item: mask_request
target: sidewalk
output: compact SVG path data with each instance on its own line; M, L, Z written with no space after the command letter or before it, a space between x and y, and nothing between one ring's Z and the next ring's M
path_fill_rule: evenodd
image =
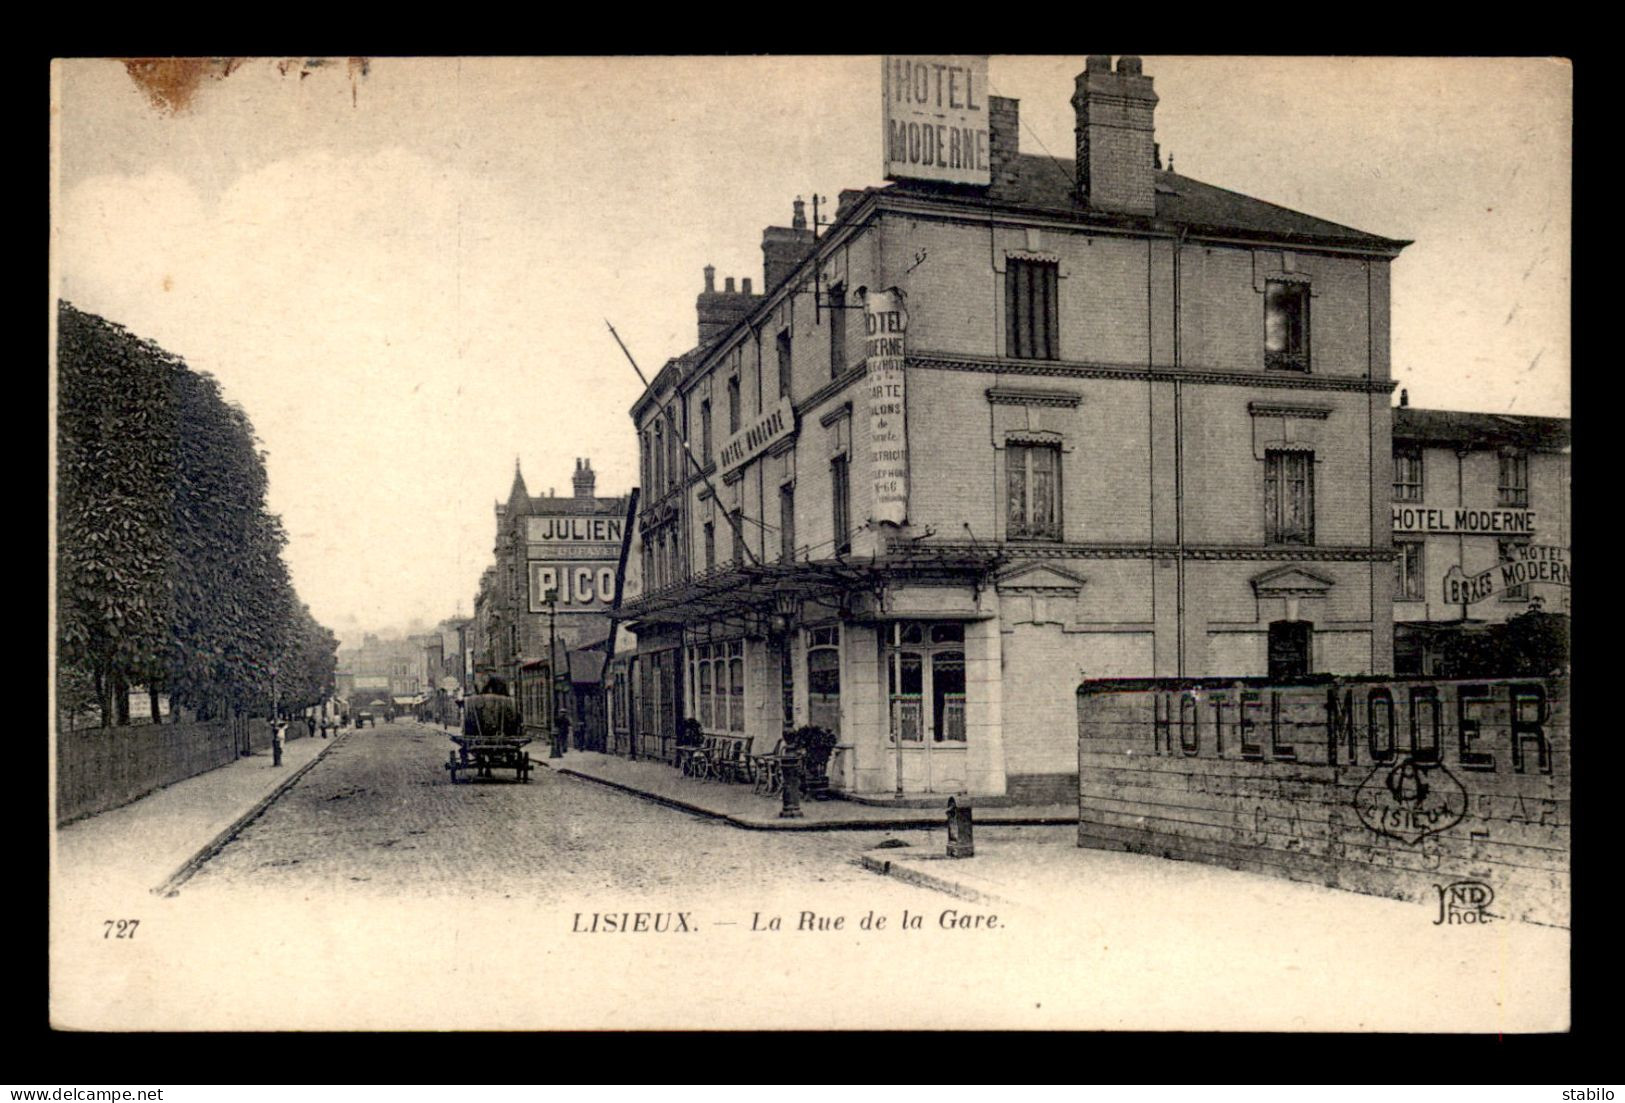
M942 795L933 808L891 807L836 798L823 801L803 799L801 819L780 819L781 796L756 793L750 785L684 777L674 766L655 760L631 761L618 756L571 750L560 759L548 759L545 746L530 749L533 762L562 774L606 785L674 808L719 819L744 829L791 831L945 829L947 794ZM1010 826L1049 826L1077 824L1077 805L1073 804L976 807L976 824Z
M70 892L156 890L182 871L192 859L244 825L240 821L258 814L282 785L288 783L347 735L347 731L333 738L307 737L287 742L281 768L273 767L270 751L263 751L158 790L129 804L56 829L54 880Z

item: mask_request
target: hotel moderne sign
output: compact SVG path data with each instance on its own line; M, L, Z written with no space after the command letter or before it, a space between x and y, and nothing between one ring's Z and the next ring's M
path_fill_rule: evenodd
M883 58L883 106L885 173L887 179L907 178L986 186L990 183L990 135L987 104L987 55L896 55Z
M793 405L788 398L784 398L748 423L723 444L718 454L718 469L723 475L741 466L777 443L794 434L796 423Z
M1497 534L1528 535L1534 532L1536 524L1536 511L1525 509L1490 509L1457 507L1439 508L1393 505L1391 509L1393 532L1409 534Z

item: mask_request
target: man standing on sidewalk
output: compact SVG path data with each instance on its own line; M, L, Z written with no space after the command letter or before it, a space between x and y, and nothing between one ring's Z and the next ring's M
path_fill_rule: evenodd
M282 766L282 761L287 725L284 720L276 720L273 725L272 739L273 761L273 766L278 767Z

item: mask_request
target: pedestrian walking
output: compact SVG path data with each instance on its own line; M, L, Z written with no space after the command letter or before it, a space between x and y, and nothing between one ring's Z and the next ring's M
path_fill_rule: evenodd
M286 735L287 725L285 721L279 720L274 723L272 735L273 767L281 767Z

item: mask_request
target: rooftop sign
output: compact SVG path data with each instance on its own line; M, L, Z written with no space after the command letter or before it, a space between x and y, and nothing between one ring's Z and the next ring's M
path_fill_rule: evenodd
M987 57L983 55L896 55L883 58L885 176L889 179L909 178L975 185L990 184L990 141L987 102Z

